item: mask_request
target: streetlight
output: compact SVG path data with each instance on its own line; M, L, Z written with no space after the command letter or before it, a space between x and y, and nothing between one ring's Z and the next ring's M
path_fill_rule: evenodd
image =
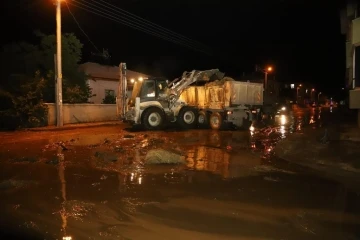
M314 87L311 91L311 99L313 102L313 94L315 91Z
M272 72L273 68L272 70L272 67L268 67L264 72L265 72L265 90L267 90L268 75L269 72Z
M130 82L133 83L136 81L133 79L131 79Z
M264 69L260 68L256 65L256 71L262 71L265 75L264 86L265 92L267 89L268 73L273 71L273 68L270 66Z
M62 55L61 28L61 1L64 1L62 0L56 0L56 40L57 44L56 63L56 76L57 74L56 83L56 93L55 97L56 101L57 125L57 127L62 127L63 125L63 110L62 89Z
M296 98L298 104L299 98L299 90L302 86L302 84L298 84L300 85L297 87Z
M138 81L139 80L141 83L143 81L143 77L139 77Z

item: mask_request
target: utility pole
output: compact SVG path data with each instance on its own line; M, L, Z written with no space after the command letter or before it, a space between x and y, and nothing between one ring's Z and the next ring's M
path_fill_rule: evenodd
M268 73L269 72L265 71L265 75L264 88L266 92L267 90L267 86L268 82L267 84L268 80Z
M61 1L63 0L56 0L56 40L57 44L56 63L56 72L57 76L56 87L56 105L57 123L57 127L62 127L63 125L63 111L62 90L62 56L61 27Z

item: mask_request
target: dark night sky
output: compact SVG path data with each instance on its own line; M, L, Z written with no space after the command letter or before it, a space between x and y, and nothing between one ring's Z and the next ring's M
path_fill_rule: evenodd
M254 71L255 64L270 64L274 66L277 79L288 82L315 82L320 90L339 90L344 84L345 37L340 35L339 8L341 1L311 0L256 0L246 1L184 0L180 1L148 0L104 0L107 2L208 46L213 54L209 56L180 45L166 41L74 7L71 3L89 5L93 0L67 0L70 8L83 29L99 49L107 48L112 56L112 65L118 65L120 61L127 62L129 70L148 71L154 74L163 74L171 78L179 76L184 70L218 68L232 76L241 76L243 72L249 73ZM32 31L38 29L45 33L55 33L55 8L52 0L11 0L2 7L2 29L6 29L1 41L2 44L20 40L34 41ZM90 52L97 52L78 27L64 4L62 9L63 17L63 32L74 32L84 44L84 61L89 60ZM104 8L104 5L98 5L96 9ZM133 20L126 17L127 21Z

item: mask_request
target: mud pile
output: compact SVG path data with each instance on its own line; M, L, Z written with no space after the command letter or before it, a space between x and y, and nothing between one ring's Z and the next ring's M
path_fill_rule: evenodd
M223 79L214 81L206 84L207 87L214 86L220 86L224 84L225 82L230 81L236 81L232 78L228 77L224 77Z

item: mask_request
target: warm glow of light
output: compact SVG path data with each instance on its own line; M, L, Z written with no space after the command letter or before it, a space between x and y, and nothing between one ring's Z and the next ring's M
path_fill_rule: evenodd
M70 236L67 236L63 237L63 240L72 240L72 237Z
M299 84L299 87L302 87L302 84Z
M250 126L249 130L252 132L255 130L254 126Z
M133 79L130 80L132 84L133 83L136 81Z
M286 116L285 115L281 115L280 120L281 125L285 125L286 123Z
M267 70L269 72L270 72L274 69L272 67L268 67Z
M315 90L316 89L312 89L313 93Z
M143 81L143 77L139 77L139 81L142 82Z

